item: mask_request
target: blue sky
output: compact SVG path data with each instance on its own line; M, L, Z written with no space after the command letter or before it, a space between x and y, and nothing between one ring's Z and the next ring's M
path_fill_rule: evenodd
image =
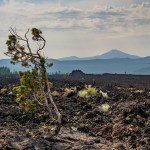
M8 31L10 26L18 28L18 33L23 34L29 28L36 27L42 29L44 36L47 40L47 44L44 51L45 55L51 58L58 58L62 57L75 55L81 57L97 55L101 54L115 48L131 54L135 54L141 56L145 56L150 55L150 1L148 0L41 0L0 0L0 50L0 59L5 57L4 52L6 51L6 47L5 43L7 39L9 33Z

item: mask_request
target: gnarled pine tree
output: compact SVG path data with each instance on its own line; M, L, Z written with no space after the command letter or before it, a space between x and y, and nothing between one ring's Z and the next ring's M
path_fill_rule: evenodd
M42 35L42 31L36 28L31 29L32 40L38 44L38 48L35 50L31 49L29 41L28 34L30 30L28 29L24 36L23 37L19 35L18 34L15 29L11 28L10 29L10 34L6 43L8 48L7 52L5 54L10 57L11 57L11 63L15 64L20 62L23 67L32 67L32 70L27 71L23 72L19 71L20 81L20 86L15 87L14 90L15 91L17 96L16 101L19 105L21 107L28 111L34 111L37 105L45 106L47 109L49 113L52 120L55 121L56 125L55 136L59 133L61 127L61 123L62 117L52 97L46 70L47 67L51 67L53 65L47 63L45 58L41 53L41 52L44 48L46 43L46 41Z

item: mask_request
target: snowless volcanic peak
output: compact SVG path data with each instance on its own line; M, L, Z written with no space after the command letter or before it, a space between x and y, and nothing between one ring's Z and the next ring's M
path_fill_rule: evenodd
M138 56L132 55L126 53L116 49L112 49L112 50L101 55L100 56L101 59L105 59L118 58L140 58Z

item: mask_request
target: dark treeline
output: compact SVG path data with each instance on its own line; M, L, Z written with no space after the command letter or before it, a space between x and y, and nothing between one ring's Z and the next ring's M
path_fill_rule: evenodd
M16 74L18 72L11 72L9 68L7 67L3 67L5 66L1 67L0 68L0 75L11 74Z

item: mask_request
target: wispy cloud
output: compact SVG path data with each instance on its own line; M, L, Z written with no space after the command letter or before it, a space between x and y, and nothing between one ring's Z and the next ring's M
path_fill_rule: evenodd
M4 23L0 25L0 29L6 29L10 26L16 26L21 29L32 26L42 27L43 28L56 30L61 29L75 30L76 29L84 29L97 30L100 32L125 32L130 31L128 32L134 31L136 32L140 27L144 28L140 32L145 34L149 30L150 20L150 3L146 2L141 4L131 4L130 7L121 7L117 6L99 5L91 6L91 9L83 9L75 7L64 6L57 3L52 4L50 3L44 3L37 5L34 3L29 3L29 1L6 0L4 0L4 5L0 5L0 18Z
M131 37L140 36L145 37L150 34L150 4L149 0L129 0L123 1L117 0L113 0L113 2L109 0L93 0L95 1L87 0L43 0L41 3L41 0L3 0L3 3L0 4L0 19L1 23L0 25L0 29L2 36L5 36L10 26L15 27L20 30L25 30L28 28L36 27L41 28L48 31L64 32L71 33L75 31L81 33L85 31L89 32L97 36L101 35L104 39L115 38Z

